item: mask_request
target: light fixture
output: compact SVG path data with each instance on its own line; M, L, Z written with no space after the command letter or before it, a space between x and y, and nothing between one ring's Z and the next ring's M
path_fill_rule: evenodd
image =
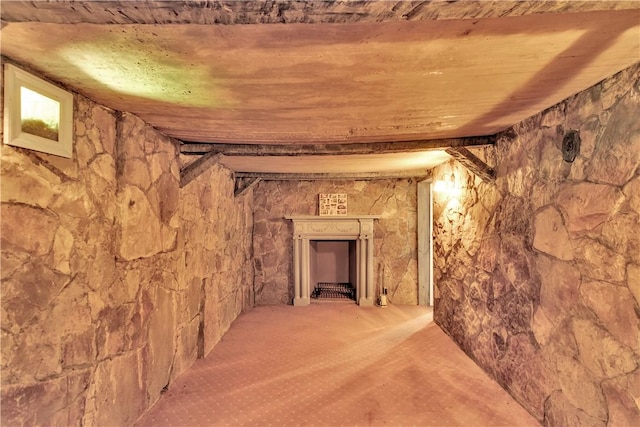
M579 131L573 130L569 130L564 136L562 146L562 152L563 160L567 162L572 163L580 152L580 148L581 140L580 136Z
M435 182L434 187L434 191L440 193L444 193L452 195L455 195L459 193L459 190L456 186L455 176L452 172L448 177L446 175L442 177L442 179Z

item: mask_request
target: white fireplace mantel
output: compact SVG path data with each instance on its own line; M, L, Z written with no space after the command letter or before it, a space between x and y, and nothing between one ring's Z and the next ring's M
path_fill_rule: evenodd
M285 216L285 219L293 220L294 294L293 306L304 306L310 304L310 287L309 250L310 240L351 240L356 242L356 300L360 306L373 306L375 301L373 256L374 240L374 219L380 219L379 215L345 216L316 216L301 215L297 216Z

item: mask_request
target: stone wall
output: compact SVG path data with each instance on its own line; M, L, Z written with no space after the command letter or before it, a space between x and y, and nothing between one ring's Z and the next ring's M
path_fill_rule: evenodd
M188 303L192 314L196 313L197 303L201 304L198 317L191 317L193 329L197 318L201 329L198 345L200 355L206 355L221 338L241 311L254 306L253 280L252 235L253 222L252 203L253 198L252 190L248 190L243 196L234 201L234 183L231 172L223 167L216 165L182 189L182 227L184 231L185 249L181 255L184 259L180 261L180 265L184 265L182 282L190 288L185 297L192 299Z
M253 239L255 263L255 282L256 304L292 304L293 296L292 222L284 219L284 215L318 215L318 193L346 193L348 197L348 215L381 215L381 219L375 221L374 237L375 245L374 250L376 282L376 290L383 283L388 289L390 302L400 304L417 304L417 263L416 200L417 184L415 179L396 179L392 180L358 181L265 181L258 184L254 191L254 222Z
M496 184L484 183L454 162L436 168L433 178L454 176L462 191L459 195L434 194L434 250L435 320L455 341L544 425L640 425L640 234L639 229L640 207L640 66L635 66L509 129L500 136L495 151L488 149L477 153L497 168ZM580 131L582 146L574 163L563 162L560 149L564 134L571 129Z
M71 160L1 145L2 328L2 423L9 425L130 425L158 399L163 390L201 354L208 352L242 309L252 305L251 287L253 266L250 260L251 194L234 201L231 174L217 166L180 190L178 145L131 115L112 112L76 94L74 156Z

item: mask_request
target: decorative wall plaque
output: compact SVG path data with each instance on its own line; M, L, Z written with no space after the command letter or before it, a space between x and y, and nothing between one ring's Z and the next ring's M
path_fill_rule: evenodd
M347 216L347 194L319 194L319 216Z

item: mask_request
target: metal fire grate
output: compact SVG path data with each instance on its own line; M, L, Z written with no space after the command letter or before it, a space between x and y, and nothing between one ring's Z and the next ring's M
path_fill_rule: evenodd
M318 282L312 293L311 297L317 299L349 299L355 301L356 297L356 289L349 283Z

